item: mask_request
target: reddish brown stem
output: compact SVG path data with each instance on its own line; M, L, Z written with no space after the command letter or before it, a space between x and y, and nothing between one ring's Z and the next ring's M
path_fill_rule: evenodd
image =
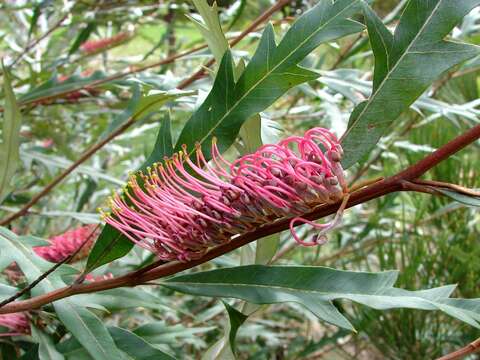
M134 286L177 273L194 267L231 251L251 242L269 235L288 229L290 219L282 219L235 238L230 242L211 249L200 259L188 262L170 262L143 273L133 272L116 278L99 281L89 284L75 284L29 299L8 304L0 309L0 314L31 310L57 300L78 294L90 293L125 286ZM421 176L427 171L471 143L480 138L480 124L459 136L413 165L401 172L384 180L375 183L352 193L346 207L351 207L396 191L417 191L416 187L410 187L411 181ZM309 220L314 220L336 213L340 203L321 206L309 213L301 216Z
M467 356L476 352L480 351L480 338L460 349L449 354L443 356L437 359L438 360L454 360L461 359Z

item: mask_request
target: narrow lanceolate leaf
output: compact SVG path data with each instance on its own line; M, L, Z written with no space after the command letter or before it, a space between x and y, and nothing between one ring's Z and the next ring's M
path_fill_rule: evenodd
M2 134L2 142L0 145L0 203L2 202L8 193L11 179L17 168L19 163L19 151L20 141L19 137L21 122L21 116L14 93L12 89L10 75L7 69L2 65L3 69L4 79L3 78L4 86L5 100L3 121L1 126Z
M173 360L173 357L159 350L139 336L128 330L117 327L109 327L108 329L118 347L133 359L138 360Z
M121 355L108 331L100 319L86 308L79 306L70 299L63 299L53 304L56 313L61 321L65 326L82 345L95 360L99 360L120 359ZM15 261L25 275L30 284L51 267L50 263L35 255L28 241L20 241L17 235L3 227L0 227L0 248L2 252L2 258L6 258L11 262ZM36 296L66 286L59 276L58 272L54 272L32 289L32 295Z
M466 195L468 194L461 193L454 191L437 187L433 187L434 190L456 201L469 206L480 207L480 196Z
M190 148L197 142L201 143L204 154L209 155L212 138L216 137L221 151L225 150L233 144L243 123L252 116L264 110L288 90L297 85L316 78L318 74L298 66L299 62L322 43L363 30L363 25L348 19L360 9L361 0L339 0L335 2L328 0L321 0L317 5L298 19L277 46L275 42L273 29L270 24L265 30L259 45L253 57L237 82L235 82L231 53L226 52L220 65L212 90L205 101L189 120L180 135L176 148L178 151L184 143Z
M228 322L225 328L225 332L224 336L211 346L202 357L202 360L235 360L235 340L238 330L248 317L231 306L226 303L224 303L228 316Z
M368 6L364 4L364 10L370 41L375 57L374 88L369 100L358 105L350 117L348 128L343 136L342 145L346 154L342 163L346 169L355 163L372 149L395 119L404 111L444 72L454 66L480 53L478 46L443 40L448 34L473 7L480 5L480 0L410 0L406 7L394 34L390 33Z
M347 299L377 309L408 308L427 310L440 310L473 326L480 328L477 303L468 306L463 303L458 303L449 298L455 287L450 286L418 291L410 291L394 288L393 286L398 276L398 272L392 271L375 273L344 271L321 267L284 266L269 266L254 265L229 268L178 276L167 280L162 284L169 288L189 294L217 297L233 297L260 304L287 302L295 302L301 304L321 319L337 326L353 330L352 324L337 310L332 301L338 299Z
M39 360L65 360L64 356L56 349L52 338L41 330L33 325L31 325L32 334L33 338L39 343L38 356Z

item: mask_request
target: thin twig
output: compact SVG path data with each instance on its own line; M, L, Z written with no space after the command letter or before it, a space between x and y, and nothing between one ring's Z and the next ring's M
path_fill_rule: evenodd
M64 21L68 18L70 14L66 13L63 17L56 22L50 29L37 39L25 47L25 48L13 61L9 66L13 66L14 65L25 55L34 48L43 40L47 37L54 31L61 26Z
M139 275L134 272L115 278L98 281L93 283L73 285L58 289L48 293L25 300L11 303L0 309L0 314L31 310L60 299L79 294L89 293L127 286L135 286L189 269L204 263L261 238L288 229L290 220L288 217L263 226L251 232L235 237L229 242L211 249L201 258L188 262L171 261ZM446 144L413 165L395 175L354 192L350 196L347 206L348 208L397 191L407 191L411 190L404 184L415 180L426 172L465 147L480 138L480 126L479 124ZM308 220L315 220L334 213L338 210L340 203L321 206L314 210L301 216Z
M472 354L479 351L480 349L480 338L479 338L466 346L449 354L443 356L437 359L438 360L454 360L461 359L470 354Z

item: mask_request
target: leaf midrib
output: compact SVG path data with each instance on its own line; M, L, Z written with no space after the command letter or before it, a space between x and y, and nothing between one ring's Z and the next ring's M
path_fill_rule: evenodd
M444 0L440 0L434 8L418 32L395 64L388 72L378 88L374 94L370 98L356 119L352 124L345 132L342 136L340 140L343 141L354 127L360 121L362 117L376 97L380 93L383 86L388 82L389 78L402 61L405 56L410 53L410 49L420 36L423 35L423 31L434 15Z
M381 296L377 294L360 293L356 293L333 291L329 292L325 291L312 290L308 290L300 288L293 288L284 286L276 285L251 284L245 283L237 283L233 284L227 283L192 282L171 282L165 282L161 285L167 286L167 287L171 284L180 286L184 285L188 286L190 285L197 286L202 285L218 287L245 287L258 288L275 289L279 289L285 291L309 293L324 295L334 294L355 295ZM378 292L382 290L393 288L385 285L380 287ZM380 295L383 296L389 296L387 295Z
M345 12L360 0L354 0L353 2L327 21L324 25L319 28L308 37L306 38L292 51L281 61L270 70L265 73L260 79L235 102L232 106L215 124L199 142L202 145L212 134L223 120L228 117L243 100L261 83L274 72L279 67L284 63L302 46L314 36L323 29L335 19ZM278 46L274 49L278 49Z

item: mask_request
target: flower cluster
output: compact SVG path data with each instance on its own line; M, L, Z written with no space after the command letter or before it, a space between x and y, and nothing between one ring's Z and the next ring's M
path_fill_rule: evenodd
M26 335L30 334L30 322L28 317L26 313L14 313L8 314L0 315L0 326L8 329L10 331L7 333L0 333L0 336L11 336Z
M83 43L80 47L80 49L82 52L90 55L118 45L130 39L132 35L128 32L121 32L116 35L108 38L104 38L96 40L90 40Z
M291 230L296 241L303 245L310 246L326 242L325 233L340 221L341 211L331 223L317 224L299 217L319 205L335 203L342 199L348 191L340 161L343 151L336 137L328 130L314 127L302 136L291 136L276 144L264 145L255 152L230 163L221 156L214 139L211 150L212 161L208 162L197 143L194 160L185 148L163 163L157 163L145 173L133 174L122 194L115 194L109 199L110 213L101 213L104 220L117 229L135 243L157 254L160 259L187 261L201 257L209 247L230 241L232 236L248 232L260 226L278 219L291 217ZM293 229L297 222L308 223L320 230L312 241L302 241Z
M71 255L89 238L88 243L84 245L73 261L77 261L87 256L97 233L97 226L93 224L89 224L66 232L62 234L49 239L50 245L35 247L33 249L36 254L48 261L56 263L63 261L66 258Z

